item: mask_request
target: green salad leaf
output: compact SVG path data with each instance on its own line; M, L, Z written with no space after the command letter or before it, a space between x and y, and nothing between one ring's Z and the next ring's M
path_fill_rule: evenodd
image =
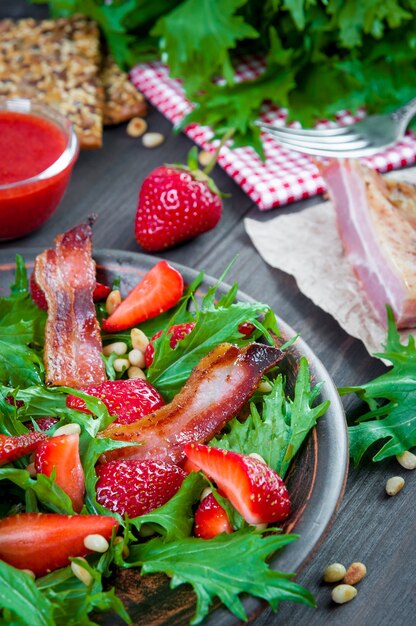
M45 312L39 310L33 302L29 294L27 274L22 256L16 255L16 275L15 282L11 287L11 295L0 299L0 381L11 386L26 386L39 384L42 380L44 370L41 355L41 347L46 317Z
M110 546L110 550L98 559L94 559L94 563L88 562L75 558L71 560L79 564L91 574L92 581L88 586L74 576L70 567L61 568L37 580L35 584L49 602L53 610L54 626L70 626L89 625L94 626L96 622L91 621L88 616L92 611L102 612L112 611L119 615L129 625L131 621L121 601L116 595L113 588L103 591L103 575L109 576L108 568L114 557L113 546Z
M280 373L274 381L270 392L264 395L260 410L255 404L251 402L251 412L247 419L240 421L236 418L230 423L228 432L210 441L210 445L246 454L257 452L281 477L285 476L292 460L298 451L306 436L315 425L317 418L325 413L329 405L329 400L313 406L322 388L321 383L311 389L309 367L307 359L303 357L300 361L299 370L295 385L293 400L285 395L285 387L283 377Z
M52 607L45 597L38 589L35 583L28 574L13 567L0 560L0 608L4 609L9 615L9 619L0 620L0 624L16 624L36 626L55 626Z
M240 620L246 620L247 616L238 595L245 592L266 600L275 611L281 602L289 600L315 606L313 595L290 579L294 576L270 569L265 561L267 557L295 540L295 535L262 534L254 528L245 528L228 535L222 534L208 541L189 537L167 543L158 537L143 544L131 546L128 561L121 564L127 567L141 566L143 573L165 572L171 577L171 587L174 588L185 583L191 584L197 596L196 612L190 624L199 624L208 613L211 604L217 596Z
M53 476L49 477L41 473L37 474L35 478L31 478L29 472L23 469L19 469L12 467L0 467L0 480L9 480L25 491L30 491L35 495L39 502L52 512L70 515L74 514L72 503L69 497L55 481Z
M129 524L133 526L139 531L145 525L150 527L164 538L165 543L175 540L180 540L191 535L194 521L193 509L194 505L198 502L203 489L207 484L206 480L200 473L191 472L184 481L179 491L164 505L148 513L136 518L131 519Z
M396 326L392 310L388 307L388 323L387 340L384 352L375 355L392 363L392 368L384 374L363 385L338 389L341 395L356 393L358 397L368 404L369 410L359 418L358 424L349 427L350 447L350 453L355 463L359 462L365 453L373 444L377 445L377 451L373 457L373 461L379 461L392 456L399 455L416 445L416 354L415 337L410 334L407 345L402 344Z
M188 301L184 300L182 306L167 324L160 338L154 340L155 355L152 363L147 372L147 378L159 391L166 401L170 401L178 392L189 377L192 370L207 353L221 343L228 342L240 345L251 342L260 334L270 338L269 329L278 335L278 330L275 317L268 306L260 303L235 302L236 285L215 302L218 284L209 289L200 306L194 301L196 310L194 314L188 313L186 321L194 321L195 325L192 332L179 341L175 349L171 348L167 331L169 327L178 323L178 318L183 319L183 312L187 309ZM239 331L238 326L246 322L251 323L258 330L248 339ZM263 323L258 319L264 317Z

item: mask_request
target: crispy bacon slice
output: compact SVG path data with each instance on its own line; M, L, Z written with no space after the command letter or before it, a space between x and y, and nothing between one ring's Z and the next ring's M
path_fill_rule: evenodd
M141 443L142 445L123 448L107 452L101 457L101 461L105 461L123 458L166 460L178 463L184 459L183 444L193 441L206 442L222 429L229 420L236 416L257 387L263 373L279 362L284 353L274 347L253 343L243 348L225 343L219 345L205 356L193 370L187 382L172 402L143 418L127 425L113 424L100 433L100 437L109 437L116 440Z
M333 160L325 164L320 164L319 168L328 188L329 194L336 208L338 229L344 248L369 300L382 321L386 322L386 303L392 307L399 328L416 327L416 189L411 185L391 180L385 180L376 172L353 160Z
M92 258L92 233L90 223L85 223L57 236L54 241L54 248L46 250L35 259L34 276L35 280L44 293L48 304L48 316L46 325L44 359L46 371L46 384L51 385L65 385L77 388L106 381L106 372L101 354L102 348L99 325L96 316L93 300L93 293L96 283L95 263Z

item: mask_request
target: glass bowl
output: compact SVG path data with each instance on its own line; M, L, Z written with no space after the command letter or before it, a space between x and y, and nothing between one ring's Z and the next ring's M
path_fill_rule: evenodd
M36 174L9 182L4 182L6 178L1 172L11 167L7 149L2 148L2 138L0 134L0 240L9 240L25 236L37 229L48 220L58 206L68 185L73 167L79 152L78 140L70 121L52 107L26 99L18 98L14 99L0 98L0 118L6 124L14 124L14 133L19 131L19 119L25 122L22 126L22 132L28 133L31 123L35 128L37 119L46 139L48 130L51 136L58 137L61 133L59 151L52 156L52 162ZM30 167L36 168L36 151L30 152L30 132L25 139L27 149L22 151L22 161L32 159L33 163L29 163ZM52 144L45 140L40 149L45 153Z

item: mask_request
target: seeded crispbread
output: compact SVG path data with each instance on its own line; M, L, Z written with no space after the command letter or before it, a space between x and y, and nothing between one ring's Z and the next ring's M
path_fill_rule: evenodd
M104 101L103 120L105 125L112 125L121 123L129 120L135 117L144 117L147 112L147 106L143 96L134 86L129 80L128 75L119 68L110 55L104 58L100 75L104 91Z
M70 119L77 133L82 148L99 148L102 144L102 125L103 91L99 76L100 62L100 48L98 27L94 22L82 16L77 16L65 19L37 21L31 18L14 21L7 19L0 21L0 95L8 97L26 97L54 106Z

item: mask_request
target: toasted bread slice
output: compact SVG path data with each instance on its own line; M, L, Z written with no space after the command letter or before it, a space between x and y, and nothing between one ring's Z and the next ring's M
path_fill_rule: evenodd
M128 75L119 68L110 55L104 57L100 76L104 91L104 104L103 119L104 125L115 125L129 120L135 117L144 117L147 112L147 106L143 96L129 80Z
M82 16L77 15L67 19L47 20L37 21L31 18L14 21L7 19L0 21L0 95L11 98L24 97L39 101L55 107L70 119L73 124L82 148L99 148L102 144L102 123L103 91L99 77L100 55L99 30L94 22Z

